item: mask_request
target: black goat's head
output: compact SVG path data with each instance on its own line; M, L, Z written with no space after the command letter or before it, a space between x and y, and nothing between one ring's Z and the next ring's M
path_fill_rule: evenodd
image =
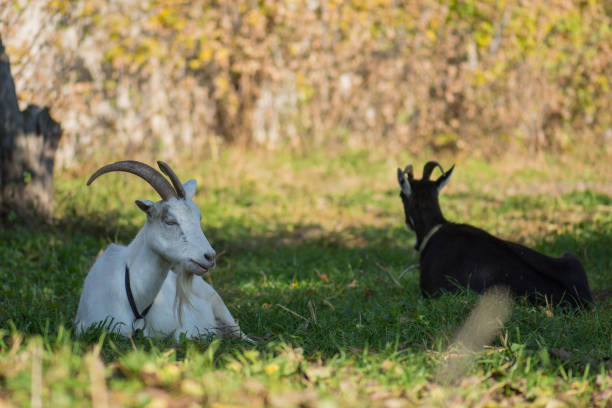
M446 173L438 162L430 161L424 165L422 180L418 180L414 178L412 165L406 166L404 170L398 169L397 171L398 181L401 188L400 196L403 202L406 219L406 225L417 233L417 243L421 241L426 233L436 225L445 221L440 210L438 200L438 194L447 183L454 169L454 164ZM436 180L430 180L431 173L437 166L443 174Z

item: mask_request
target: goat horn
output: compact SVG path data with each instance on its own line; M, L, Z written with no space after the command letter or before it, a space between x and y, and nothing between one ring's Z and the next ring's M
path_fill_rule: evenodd
M414 179L413 172L413 166L409 164L409 165L406 166L403 172L408 175L408 179L411 181L415 180Z
M430 161L424 165L422 180L428 180L431 174L435 167L439 167L441 171L444 176L445 172L441 165L436 161Z
M182 184L177 176L173 171L168 164L162 161L158 161L157 163L162 172L167 175L170 179L177 193L179 198L185 198L185 193L184 188Z
M137 175L149 183L161 197L165 201L178 196L177 193L163 176L163 175L153 168L141 162L128 160L129 161L121 161L106 165L97 170L87 181L87 185L90 185L95 179L101 175L109 172L118 171L128 172Z

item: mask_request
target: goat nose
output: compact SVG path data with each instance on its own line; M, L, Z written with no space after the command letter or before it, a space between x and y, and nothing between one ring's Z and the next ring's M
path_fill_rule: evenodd
M211 253L206 253L204 256L206 260L212 264L216 263L215 262L215 255Z

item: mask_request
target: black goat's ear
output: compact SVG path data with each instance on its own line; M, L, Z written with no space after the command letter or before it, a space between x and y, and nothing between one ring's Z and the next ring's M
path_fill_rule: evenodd
M442 189L448 182L453 171L455 166L453 165L452 167L441 176L435 182L438 191L439 193Z
M406 196L410 196L411 192L411 186L408 179L406 178L405 171L402 171L402 169L398 168L397 171L398 182L402 190Z

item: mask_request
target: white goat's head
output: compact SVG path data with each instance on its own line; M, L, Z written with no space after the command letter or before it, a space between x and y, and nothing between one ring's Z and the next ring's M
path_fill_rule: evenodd
M216 254L201 229L201 213L196 204L192 201L196 188L196 181L192 179L182 185L176 175L166 163L158 161L158 166L170 179L172 186L165 177L153 168L143 163L135 161L121 161L104 166L97 170L88 180L87 185L91 184L97 177L108 172L121 171L132 173L144 179L158 192L163 200L156 202L145 200L136 200L137 206L147 214L146 222L141 231L144 239L151 250L169 263L172 270L190 274L203 275L216 265L215 258Z

